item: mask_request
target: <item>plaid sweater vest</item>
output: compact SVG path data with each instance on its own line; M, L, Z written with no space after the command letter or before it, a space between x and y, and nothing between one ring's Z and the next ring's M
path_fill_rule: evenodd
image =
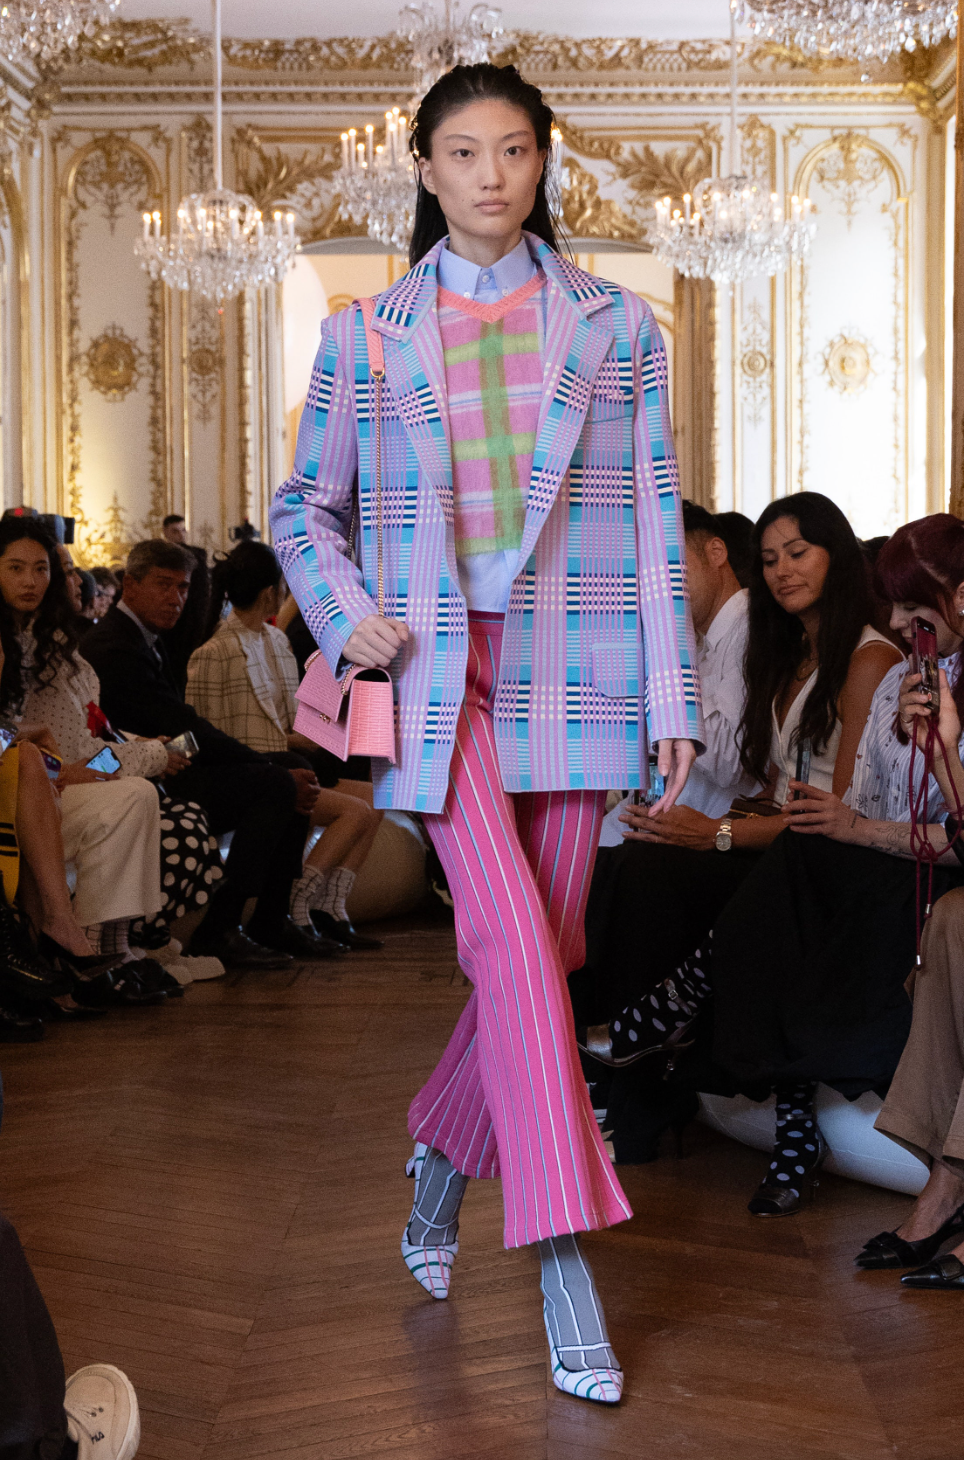
M542 272L501 301L489 304L468 300L441 287L438 291L438 316L445 367L452 448L456 555L462 557L517 550L521 543L543 385L544 308L538 295L546 283Z

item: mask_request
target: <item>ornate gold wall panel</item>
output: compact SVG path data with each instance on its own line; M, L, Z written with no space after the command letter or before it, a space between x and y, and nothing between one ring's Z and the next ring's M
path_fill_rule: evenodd
M113 540L122 517L135 537L157 531L170 503L171 449L168 303L162 286L151 282L131 254L143 211L159 207L169 190L165 183L170 157L170 136L159 127L98 131L64 126L53 136L61 274L59 284L62 471L62 509L77 518L79 557L95 562L104 541ZM116 502L120 516L107 517Z

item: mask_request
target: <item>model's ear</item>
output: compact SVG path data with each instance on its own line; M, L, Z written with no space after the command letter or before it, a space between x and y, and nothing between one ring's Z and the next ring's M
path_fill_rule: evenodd
M436 195L437 193L432 174L432 164L430 158L419 158L417 161L421 176L422 184L429 193Z

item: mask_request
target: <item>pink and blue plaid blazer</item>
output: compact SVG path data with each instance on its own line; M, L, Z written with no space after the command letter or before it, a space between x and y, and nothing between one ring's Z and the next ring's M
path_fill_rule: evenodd
M701 707L685 573L678 476L668 409L666 355L652 312L636 295L577 269L531 234L527 244L547 276L545 378L518 571L506 612L494 721L502 776L507 791L632 788L645 784L648 742L670 736L702 740ZM456 724L465 689L468 618L454 553L453 490L445 375L436 307L438 244L405 277L378 297L372 327L383 335L386 377L383 395L383 501L386 614L407 622L411 638L393 665L397 701L398 765L374 761L375 805L430 812L443 809ZM299 432L293 475L278 491L270 516L278 555L307 623L334 670L353 627L375 611L376 546L370 379L362 313L354 306L325 321ZM360 501L360 568L347 551L356 490Z

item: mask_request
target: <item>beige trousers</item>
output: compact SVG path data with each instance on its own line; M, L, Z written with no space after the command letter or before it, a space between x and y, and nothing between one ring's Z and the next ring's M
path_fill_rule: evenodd
M952 890L939 899L925 931L922 947L922 964L913 982L913 1015L910 1035L888 1094L874 1126L930 1166L936 1161L964 1176L964 887Z
M112 781L66 787L61 797L63 841L66 859L76 866L77 882L74 898L74 913L82 926L124 918L155 915L162 906L160 859L161 821L158 795L152 783L136 776Z

